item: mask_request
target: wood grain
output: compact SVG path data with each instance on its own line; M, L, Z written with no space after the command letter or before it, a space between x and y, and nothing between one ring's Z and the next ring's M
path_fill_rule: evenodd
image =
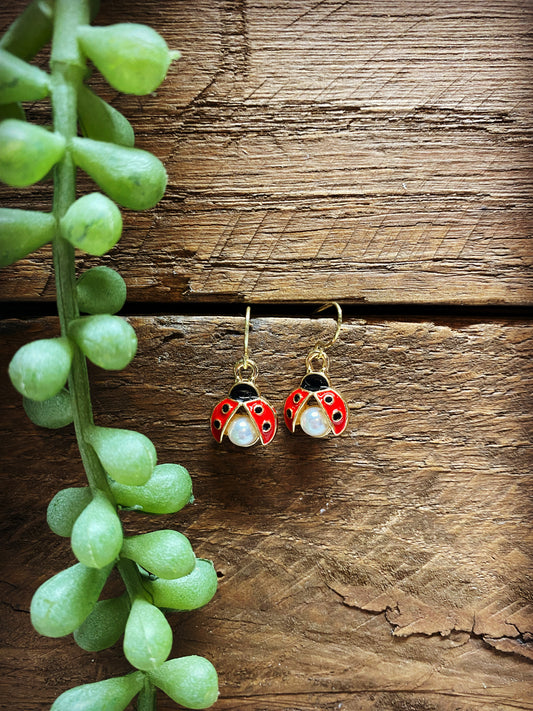
M184 0L167 3L119 1L103 4L98 22L106 24L126 19L151 24L184 53L159 91L147 97L124 97L109 89L97 73L90 81L133 122L140 146L156 153L168 167L169 185L165 198L154 210L139 214L127 212L121 245L100 261L80 254L79 269L98 262L117 266L128 282L130 300L151 302L290 302L333 299L368 303L531 304L531 264L531 24L533 9L527 0L490 0L484 3L443 0L427 4L412 0L366 2L327 0ZM49 252L46 248L3 272L1 290L3 299L54 299ZM2 190L4 205L49 209L51 186L41 185L22 191ZM6 26L23 4L20 0L0 8L0 26ZM37 104L27 107L31 120L46 120L48 106ZM82 177L80 190L95 188Z
M160 461L177 461L187 466L193 477L196 501L174 517L123 516L128 533L173 525L188 535L198 554L213 559L221 580L216 598L202 610L171 618L175 634L175 654L200 653L212 658L220 673L222 694L214 709L429 711L532 709L530 656L533 625L531 602L531 436L532 329L529 323L460 321L348 321L331 353L333 384L345 395L351 410L350 430L339 439L315 441L280 430L270 447L244 451L214 443L207 428L211 408L232 386L232 364L241 355L243 318L165 316L131 319L140 339L140 353L126 370L116 373L92 369L97 424L139 429L154 440ZM1 322L0 354L3 436L3 636L1 697L11 699L10 709L43 710L65 687L123 672L127 667L117 649L95 655L80 651L71 639L44 639L31 630L27 608L36 585L73 560L67 541L50 534L45 523L45 504L59 488L84 482L72 431L45 432L28 422L5 375L8 359L21 343L58 332L55 319ZM305 355L315 340L334 328L331 319L254 318L249 347L260 368L259 387L278 409L303 374ZM175 708L161 696L161 710Z

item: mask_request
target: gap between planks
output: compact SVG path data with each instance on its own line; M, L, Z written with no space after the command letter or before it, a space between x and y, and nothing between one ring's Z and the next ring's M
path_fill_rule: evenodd
M533 315L529 305L500 305L412 304L347 304L340 302L343 313L343 319L425 320L446 323L452 321L463 320L473 322L504 321L529 321ZM300 318L313 317L314 311L322 302L267 303L233 302L205 302L183 303L149 302L127 302L119 314L126 317L142 316L151 317L163 315L216 317L221 316L243 316L247 305L251 306L253 316L271 318ZM0 301L0 320L14 319L27 320L57 315L55 302L17 301ZM324 312L322 316L327 317L329 312Z

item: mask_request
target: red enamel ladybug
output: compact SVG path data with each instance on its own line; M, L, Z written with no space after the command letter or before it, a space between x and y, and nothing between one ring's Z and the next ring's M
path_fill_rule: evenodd
M242 447L248 447L260 441L262 445L268 444L274 437L277 427L276 411L265 399L261 397L254 383L247 381L235 382L228 397L217 404L214 409L211 418L211 431L216 441L220 444L225 434L236 445Z
M285 422L289 430L294 433L296 426L300 426L305 433L313 437L324 437L330 433L337 437L345 430L348 423L348 409L341 395L332 388L326 375L322 372L308 372L303 379L300 386L291 393L286 400L284 408L284 414Z

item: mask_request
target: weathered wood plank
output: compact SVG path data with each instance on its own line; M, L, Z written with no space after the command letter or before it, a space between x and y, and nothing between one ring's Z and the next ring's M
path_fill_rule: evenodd
M169 169L167 197L151 212L127 215L123 241L103 262L118 266L127 279L132 301L291 301L336 299L372 303L531 303L531 98L529 68L531 57L531 4L520 0L491 0L485 3L444 1L429 5L414 1L368 2L250 0L246 3L211 0L162 3L104 2L99 21L105 24L125 19L151 24L184 53L161 90L149 97L123 97L109 90L97 74L92 81L135 124L139 145L157 153ZM2 298L23 299L54 298L49 257L46 248L2 273ZM3 189L5 204L27 207L28 201L43 210L50 204L50 185L17 192ZM0 25L4 26L23 3L17 1L0 10ZM28 116L39 121L47 111L34 104ZM97 261L80 256L80 268Z
M531 667L527 660L533 625L527 601L531 599L531 509L527 494L531 484L531 324L516 322L479 323L474 321L409 322L349 321L331 352L331 378L351 405L350 431L336 440L318 441L280 431L270 447L245 451L213 443L207 426L211 408L232 386L232 363L241 356L243 318L168 317L132 319L140 338L140 352L131 365L119 374L92 369L97 424L137 428L153 438L160 460L186 464L194 479L196 502L175 517L126 516L128 532L174 526L188 534L198 554L214 560L221 579L218 595L204 610L173 618L176 654L201 653L214 660L220 672L222 696L216 709L282 709L298 711L420 709L442 711L477 709L531 709ZM112 650L98 655L82 653L71 640L40 639L31 629L27 612L33 588L73 559L67 542L46 530L45 505L59 487L82 483L83 477L72 432L43 432L27 421L5 374L7 360L20 343L57 332L54 319L1 323L0 356L3 435L3 662L7 671L0 683L13 700L13 709L43 710L64 687L125 671L125 662ZM258 385L280 411L286 394L300 381L308 348L334 326L332 320L254 318L249 346L260 370ZM173 708L162 699L161 709Z

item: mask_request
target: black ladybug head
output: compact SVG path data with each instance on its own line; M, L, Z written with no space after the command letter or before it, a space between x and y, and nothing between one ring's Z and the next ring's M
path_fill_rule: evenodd
M259 397L258 392L254 385L250 383L246 382L235 383L230 392L229 396L233 399L240 402L244 402L256 399Z
M315 372L311 372L306 375L303 379L301 383L301 388L307 391L311 392L315 392L331 388L329 382L327 378L324 374Z

